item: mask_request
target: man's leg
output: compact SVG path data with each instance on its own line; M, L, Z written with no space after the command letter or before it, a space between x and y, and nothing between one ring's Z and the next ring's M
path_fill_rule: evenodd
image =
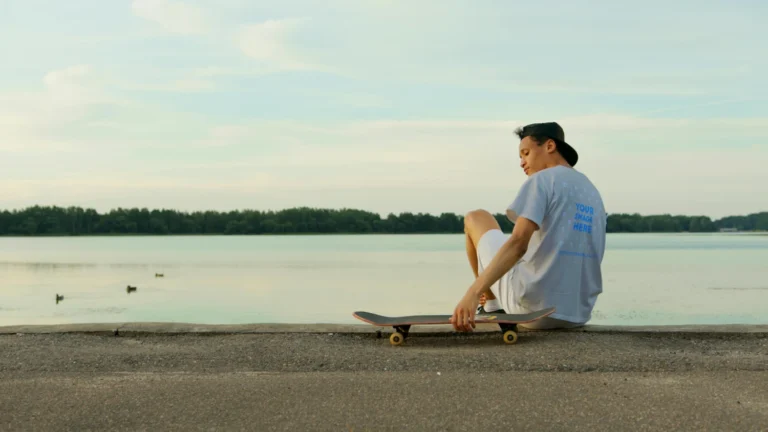
M479 266L477 252L475 245L468 233L465 232L465 238L466 248L468 259L474 275L476 280L479 275ZM484 306L489 298L485 294L481 294L479 301L480 306ZM490 295L491 299L495 298L492 292Z
M501 230L499 225L494 216L484 210L475 210L465 215L464 222L464 229L465 233L467 254L471 267L476 279L479 274L479 267L477 249L477 245L484 234L491 230ZM487 290L483 294L485 300L494 300L496 298L492 291ZM480 304L484 304L483 300Z
M479 272L478 267L479 267L476 247L468 232L466 232L466 227L465 229L466 249L468 258L475 278L479 277Z

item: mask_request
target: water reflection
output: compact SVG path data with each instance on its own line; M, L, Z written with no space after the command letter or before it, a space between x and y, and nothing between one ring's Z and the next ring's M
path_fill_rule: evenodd
M367 310L388 315L450 313L473 279L459 236L330 236L309 238L254 237L162 238L63 239L5 242L0 237L0 325L128 321L188 322L217 324L267 322L298 322L359 323L350 314L355 310ZM768 237L739 238L628 235L611 236L604 266L604 292L598 300L592 324L768 323L768 268ZM732 245L744 241L748 243L732 249Z
M40 263L0 262L0 270L4 268L17 268L22 267L29 270L41 272L48 271L74 270L103 268L114 269L152 269L160 267L167 269L180 269L192 267L199 268L231 268L235 269L252 268L270 269L277 268L296 270L370 268L378 268L392 266L391 257L383 261L381 257L362 257L356 260L352 258L347 260L329 259L322 257L309 257L305 258L281 260L273 259L263 259L256 261L240 261L220 262L190 261L182 264L150 263L141 264L129 263ZM432 260L408 261L408 256L404 254L402 262L397 262L398 266L409 267L440 266L439 260ZM153 277L160 278L166 277L164 273L158 273Z
M0 268L8 267L6 268L23 267L33 271L48 271L75 270L104 267L109 268L145 269L157 267L157 265L151 264L119 263L75 263L53 262L9 262L0 262Z
M711 287L713 288L708 288L709 290L713 290L720 291L718 290L737 291L748 291L755 290L759 291L764 290L768 290L768 287Z

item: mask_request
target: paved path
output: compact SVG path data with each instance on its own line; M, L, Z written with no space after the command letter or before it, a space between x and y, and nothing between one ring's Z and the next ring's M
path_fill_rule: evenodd
M29 334L0 336L0 430L464 430L478 428L500 430L768 430L768 333L652 332L603 332L523 332L517 345L503 345L497 332L460 336L445 334L414 334L403 346L393 347L384 339L368 333L261 333L214 335L202 334Z

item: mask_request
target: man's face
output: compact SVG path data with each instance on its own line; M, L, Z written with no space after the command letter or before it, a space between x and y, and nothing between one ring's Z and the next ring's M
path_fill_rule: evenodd
M526 175L530 176L537 172L546 168L548 162L551 158L551 151L557 148L551 139L540 145L530 137L526 137L521 140L519 147L520 165Z

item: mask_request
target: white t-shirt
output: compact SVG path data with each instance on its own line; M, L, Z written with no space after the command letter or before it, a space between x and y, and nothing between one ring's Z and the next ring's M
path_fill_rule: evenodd
M527 252L514 268L510 282L512 290L508 313L523 313L555 306L557 310L550 317L576 323L585 323L589 320L598 295L602 292L601 263L604 255L607 218L600 193L585 175L568 166L556 166L535 173L526 180L513 203L507 209L507 217L514 223L518 217L524 217L536 223L539 227L530 240Z

